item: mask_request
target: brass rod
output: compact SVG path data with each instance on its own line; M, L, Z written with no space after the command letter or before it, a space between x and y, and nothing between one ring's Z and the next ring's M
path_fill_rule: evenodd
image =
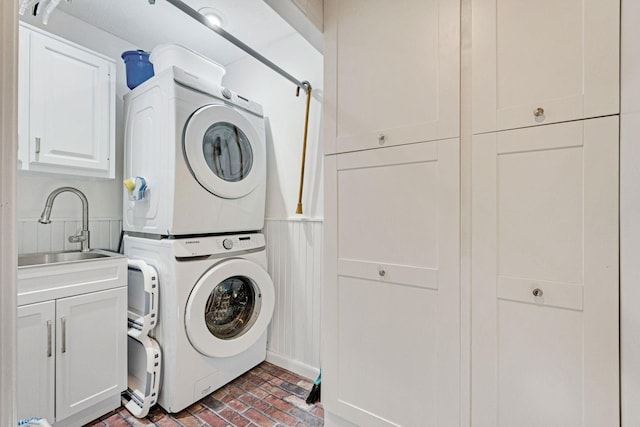
M307 143L308 129L309 118L310 104L312 88L308 81L303 81L302 84L306 87L307 97L304 130L303 145L301 165L300 183L298 201L296 210L296 214L302 214L303 212L302 200L304 181L304 176L306 156ZM296 91L296 96L299 96L299 87Z

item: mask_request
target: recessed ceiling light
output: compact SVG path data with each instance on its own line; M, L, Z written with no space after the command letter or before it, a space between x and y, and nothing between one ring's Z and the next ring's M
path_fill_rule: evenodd
M198 10L199 13L206 17L209 22L213 25L217 26L222 27L223 23L223 20L220 13L214 9L209 7L205 7Z

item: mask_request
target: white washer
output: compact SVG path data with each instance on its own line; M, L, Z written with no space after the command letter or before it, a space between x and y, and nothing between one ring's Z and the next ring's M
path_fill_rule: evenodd
M170 67L125 95L125 149L124 178L144 177L148 188L141 200L133 200L132 193L124 191L123 214L123 227L125 231L170 236L179 236L262 230L264 223L266 183L266 150L264 117L260 105L215 84L175 67Z
M266 270L265 240L263 234L244 234L240 235L212 236L180 239L153 239L125 236L124 241L125 254L131 259L142 260L155 268L158 274L159 292L158 319L157 325L150 335L157 341L162 351L163 361L158 403L168 412L175 413L204 397L265 360L266 356L266 331L273 314L275 299L273 283Z

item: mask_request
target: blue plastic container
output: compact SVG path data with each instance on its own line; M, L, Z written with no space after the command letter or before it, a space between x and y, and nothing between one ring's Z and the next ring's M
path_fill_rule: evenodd
M131 89L133 89L150 78L154 76L153 64L149 60L149 53L142 50L136 50L123 52L121 56L125 63L126 69L127 86Z

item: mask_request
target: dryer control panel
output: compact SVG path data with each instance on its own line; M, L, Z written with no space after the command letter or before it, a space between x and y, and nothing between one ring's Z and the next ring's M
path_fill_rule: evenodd
M178 239L174 240L175 256L179 258L207 256L222 254L229 255L227 254L263 249L265 246L265 239L263 234L259 233L253 234L230 235L216 236L208 236Z
M177 67L171 67L173 71L175 81L183 85L199 91L214 97L227 103L243 109L258 116L263 117L264 113L261 105L242 96L226 88L221 87L211 82L199 78Z

